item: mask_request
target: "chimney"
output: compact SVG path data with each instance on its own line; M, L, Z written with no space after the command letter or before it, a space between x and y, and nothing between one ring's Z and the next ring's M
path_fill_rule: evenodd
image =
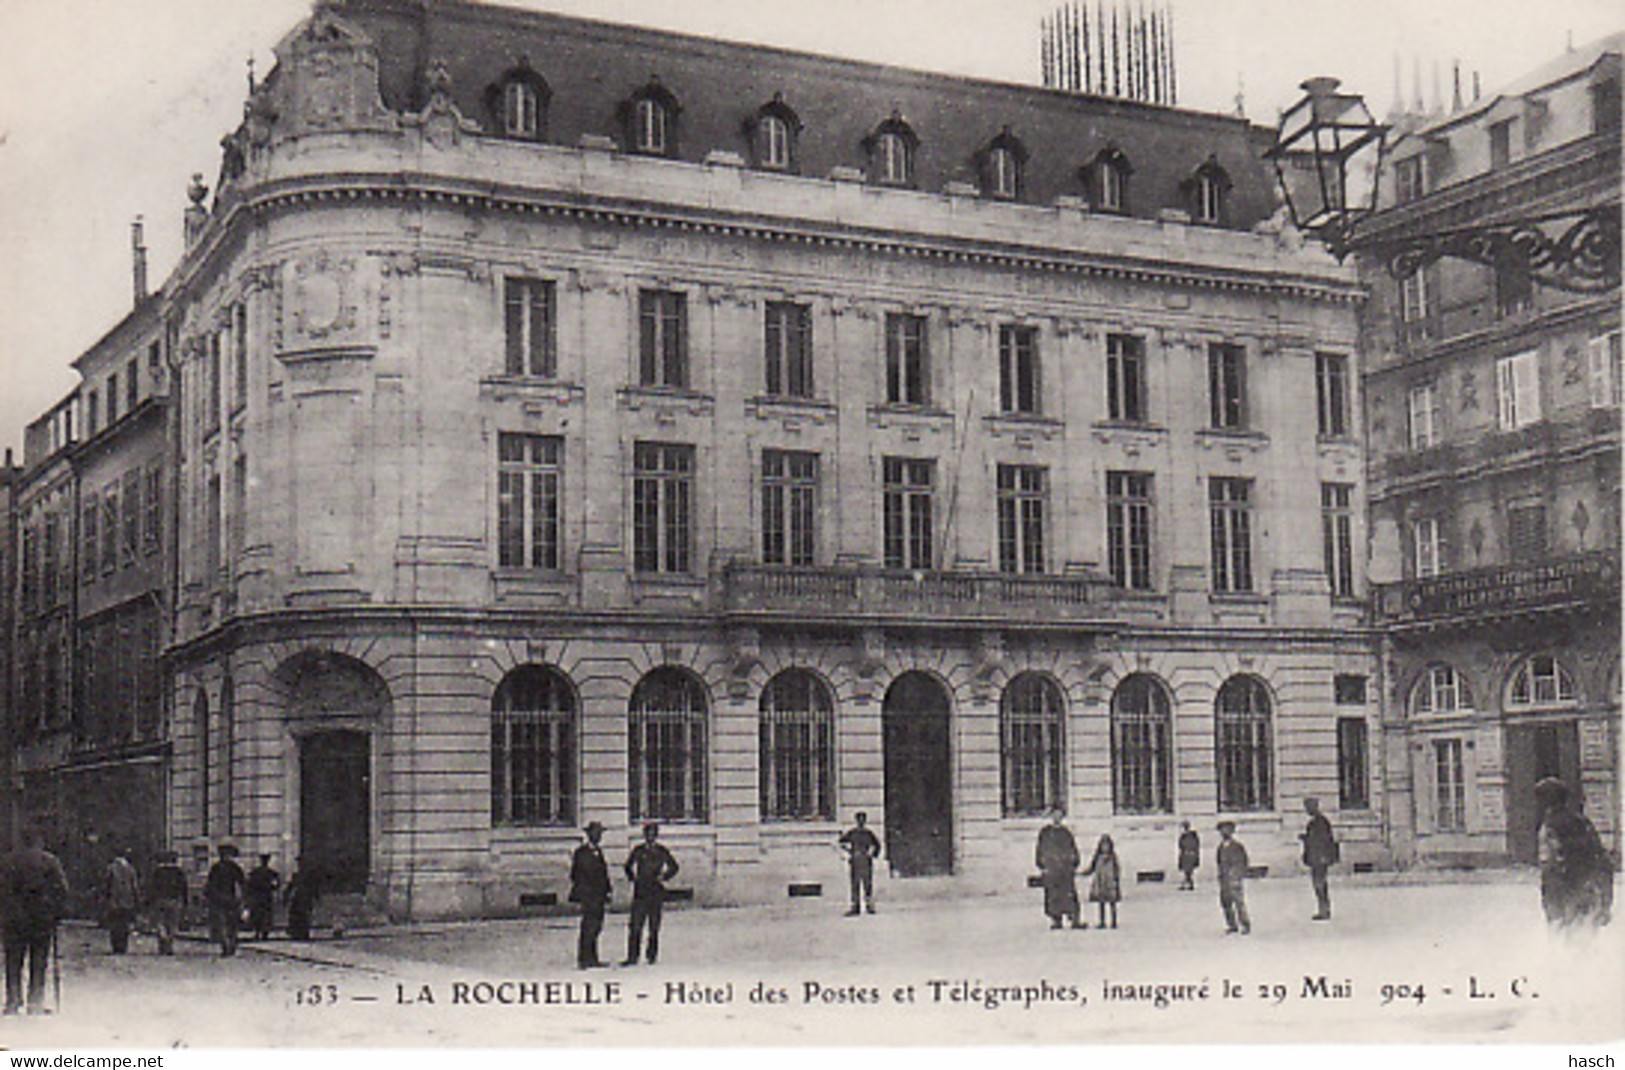
M1461 111L1464 105L1462 93L1461 66L1459 59L1453 61L1453 76L1452 113Z
M134 302L138 305L148 295L148 274L147 249L144 243L144 225L142 216L138 215L131 226L131 241Z
M207 223L208 213L203 203L208 194L208 187L204 184L202 173L194 173L186 194L190 202L184 213L184 238L185 248L189 250L195 245Z

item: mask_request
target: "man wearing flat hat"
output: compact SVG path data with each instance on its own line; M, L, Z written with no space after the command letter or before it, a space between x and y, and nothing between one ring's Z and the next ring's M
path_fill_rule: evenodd
M598 943L612 889L609 871L600 844L604 828L599 821L590 821L584 829L586 841L577 848L572 856L570 901L581 905L581 923L578 942L577 965L580 970L605 966L598 956Z

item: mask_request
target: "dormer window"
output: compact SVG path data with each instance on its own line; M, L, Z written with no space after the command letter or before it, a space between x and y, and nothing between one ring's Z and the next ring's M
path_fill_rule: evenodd
M665 108L656 100L646 98L637 102L635 114L636 125L634 143L636 150L640 152L663 154L667 151L669 122Z
M504 88L504 132L511 137L533 138L537 135L538 117L538 105L535 90L531 85L521 81L511 81Z
M1012 135L1008 127L980 153L980 169L982 173L982 188L984 195L995 199L1014 200L1020 196L1022 185L1022 171L1027 154L1020 141Z
M654 78L634 95L627 115L629 127L627 142L633 152L649 155L674 156L676 152L676 119L680 110L675 97Z
M771 101L763 106L746 124L746 132L751 142L753 159L756 166L765 170L794 171L797 165L796 142L802 125L793 110L783 102L782 95L776 93Z
M1093 207L1100 212L1126 213L1128 202L1128 182L1132 169L1126 156L1117 148L1109 148L1102 151L1086 169L1084 177L1092 195Z
M918 146L918 138L899 113L894 112L891 118L881 124L866 142L870 157L870 173L873 180L881 185L911 187L915 184L915 163L914 156Z
M763 118L761 128L761 150L760 159L763 166L775 169L788 169L790 162L790 135L787 123L781 117L770 115Z
M1225 202L1231 184L1227 174L1214 158L1210 157L1196 172L1189 183L1190 210L1193 221L1214 225L1223 222L1225 215Z
M545 80L523 60L517 66L505 73L498 82L486 90L485 103L494 127L507 137L528 140L542 140L546 134L546 111L551 92Z

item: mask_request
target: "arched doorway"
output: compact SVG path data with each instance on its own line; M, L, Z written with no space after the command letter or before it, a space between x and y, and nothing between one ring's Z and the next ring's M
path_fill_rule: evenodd
M371 788L370 736L359 731L338 730L317 732L299 739L300 781L300 865L303 872L321 874L324 890L334 892L364 892L369 872Z
M373 831L373 739L384 724L390 701L388 688L373 669L357 659L326 650L307 650L284 662L272 676L280 695L285 723L295 747L298 810L296 826L300 871L319 876L326 892L366 893L372 869Z
M926 876L953 872L952 772L949 733L949 697L942 685L925 673L911 672L900 676L887 690L882 711L886 851L893 873L899 876Z

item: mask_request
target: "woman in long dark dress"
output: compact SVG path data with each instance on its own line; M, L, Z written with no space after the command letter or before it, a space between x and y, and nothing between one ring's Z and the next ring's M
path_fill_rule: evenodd
M1080 858L1074 837L1063 823L1063 814L1058 810L1052 814L1051 823L1040 830L1036 850L1036 863L1040 871L1044 892L1044 912L1051 920L1053 929L1063 928L1063 919L1070 918L1073 928L1082 929L1087 927L1081 916L1075 877Z
M1610 921L1613 892L1613 862L1591 822L1572 805L1567 785L1555 778L1545 778L1535 786L1535 797L1542 816L1538 835L1542 903L1548 922L1556 928L1605 926Z

